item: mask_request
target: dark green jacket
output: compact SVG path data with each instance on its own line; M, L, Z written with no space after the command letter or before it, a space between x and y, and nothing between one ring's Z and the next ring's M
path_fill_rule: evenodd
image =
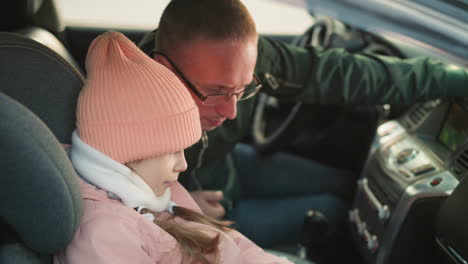
M352 54L340 49L320 50L300 48L260 37L258 47L258 58L255 71L264 85L263 91L286 100L300 100L306 103L317 104L406 104L438 98L468 96L468 74L466 70L451 66L426 58L420 58L403 60L395 58L365 54ZM185 151L189 169L180 176L180 181L189 191L198 189L197 180L205 190L224 190L225 204L228 210L239 194L237 178L230 153L235 145L251 132L253 114L256 98L239 102L237 118L226 122L220 127L208 133L208 147L204 152L200 168L196 168L198 156L202 147L201 141ZM195 169L196 178L191 174Z

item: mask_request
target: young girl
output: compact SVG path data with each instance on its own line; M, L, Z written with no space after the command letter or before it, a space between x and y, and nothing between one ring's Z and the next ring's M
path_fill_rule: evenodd
M94 40L89 49L86 61L88 79L79 97L77 109L77 130L72 134L71 160L80 177L80 185L84 207L82 222L69 246L53 258L56 263L291 263L284 259L268 254L242 235L229 227L229 223L212 219L203 215L186 190L177 182L178 174L187 168L183 150L199 140L201 132L198 110L189 92L174 74L142 53L132 42L118 32L107 32Z

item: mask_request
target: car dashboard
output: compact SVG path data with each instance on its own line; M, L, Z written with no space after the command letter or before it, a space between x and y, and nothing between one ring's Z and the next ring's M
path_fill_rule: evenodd
M354 243L367 263L447 263L447 253L437 240L436 223L441 206L468 173L468 100L463 99L451 100L438 99L411 105L383 105L377 106L381 121L378 126L366 160L357 183L357 189L348 218ZM408 37L390 32L368 32L358 27L346 24L334 18L316 16L314 24L294 43L300 46L311 45L325 49L332 48L342 48L352 53L357 52L393 56L401 58L427 57L440 60L454 67L458 65L468 65L468 61L460 57L456 59L443 50Z
M357 190L348 216L353 239L357 248L367 263L447 263L447 257L460 256L458 253L448 254L447 245L443 245L436 239L440 236L435 229L441 206L468 173L468 103L465 99L453 100L442 100L438 99L409 106L386 105L378 106L382 121L378 127L366 161L357 184ZM322 31L310 35L322 36L320 41L314 41L326 48L344 48L351 52L362 52L408 58L423 56L441 60L452 65L467 65L466 61L455 60L439 49L390 32L368 32L333 19L324 17L317 20L322 25L314 30ZM449 237L454 234L444 234ZM467 263L463 261L455 263Z
M368 263L441 263L440 251L436 245L434 225L439 206L452 192L468 171L468 144L466 140L468 133L468 104L464 101L447 101L436 100L414 105L408 112L398 119L382 123L378 128L365 166L358 182L358 188L349 217L355 242Z

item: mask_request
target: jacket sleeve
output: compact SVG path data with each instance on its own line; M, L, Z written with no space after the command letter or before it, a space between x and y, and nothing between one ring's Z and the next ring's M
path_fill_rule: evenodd
M93 263L98 264L111 263L118 264L137 263L146 264L154 263L146 252L141 238L137 230L128 223L111 215L100 215L83 223L77 231L74 238L67 248L62 252L54 256L54 263L72 264L75 263Z
M425 58L401 59L392 57L369 54L351 54L342 49L321 50L312 48L306 49L274 41L270 39L260 37L259 42L258 59L256 71L265 85L266 92L287 100L301 100L307 103L324 104L409 104L414 102L447 97L463 97L468 96L468 70L456 66L442 63L436 60Z

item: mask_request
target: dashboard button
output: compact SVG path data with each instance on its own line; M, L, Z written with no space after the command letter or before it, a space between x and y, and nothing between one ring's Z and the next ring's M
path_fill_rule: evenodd
M389 135L394 131L394 127L391 127L387 129L379 133L378 133L380 137L385 137Z
M413 159L414 159L418 152L416 149L410 148L406 148L408 149L401 150L396 156L396 160L399 165L403 164Z
M371 235L367 240L366 242L368 250L370 250L372 252L376 251L378 247L378 241L377 236L373 235Z
M384 222L388 219L390 215L390 211L388 206L387 205L383 205L378 211L378 216L379 220L383 221Z
M436 168L431 164L424 164L426 165L419 166L415 168L411 169L411 172L416 176L418 176L428 172L434 171Z
M436 178L435 178L430 181L430 185L432 186L436 186L440 184L443 180L442 178L438 177Z
M400 174L409 179L410 178L413 176L407 171L402 169L400 169L398 170Z

